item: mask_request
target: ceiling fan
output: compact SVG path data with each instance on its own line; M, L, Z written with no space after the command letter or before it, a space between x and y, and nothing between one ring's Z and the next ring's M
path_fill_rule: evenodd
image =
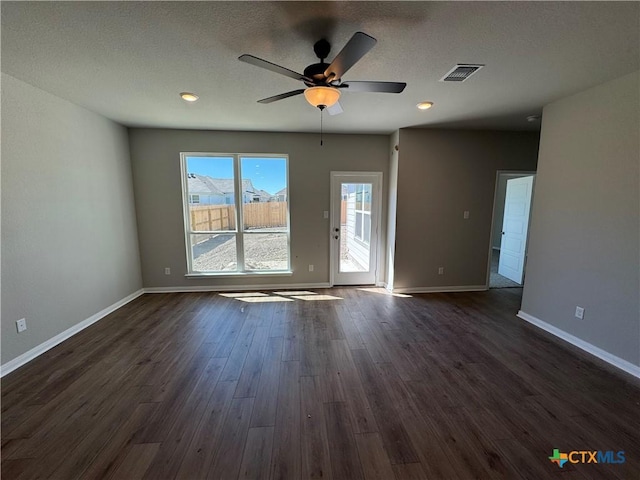
M355 92L402 93L407 83L393 82L367 81L352 81L342 82L342 76L368 52L377 43L376 39L362 32L356 32L329 65L325 61L332 47L327 40L322 39L314 44L314 52L321 62L308 65L302 74L249 54L240 55L239 60L303 82L307 87L258 100L258 103L267 104L290 97L302 94L312 106L328 110L329 114L334 115L342 112L342 108L338 102L342 91Z

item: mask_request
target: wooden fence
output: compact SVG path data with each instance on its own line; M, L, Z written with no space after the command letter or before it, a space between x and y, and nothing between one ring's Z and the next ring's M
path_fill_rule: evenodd
M278 227L287 228L287 202L267 202L265 203L254 203L244 204L243 214L244 228L276 228Z
M235 206L231 205L189 205L192 231L216 231L235 230ZM268 202L264 203L251 203L243 205L243 210L244 228L275 228L279 227L286 228L287 224L287 202Z
M191 224L192 231L210 231L235 230L235 206L231 205L189 205Z

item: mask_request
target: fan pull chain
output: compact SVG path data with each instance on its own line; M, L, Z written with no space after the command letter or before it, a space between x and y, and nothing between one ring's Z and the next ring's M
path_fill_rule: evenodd
M320 109L321 115L321 121L320 138L320 145L323 146L323 113L324 109Z

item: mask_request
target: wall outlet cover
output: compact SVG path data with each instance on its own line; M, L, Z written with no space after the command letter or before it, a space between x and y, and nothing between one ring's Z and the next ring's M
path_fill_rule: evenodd
M21 319L16 321L16 325L18 333L20 333L26 330L27 326L26 325L26 319Z

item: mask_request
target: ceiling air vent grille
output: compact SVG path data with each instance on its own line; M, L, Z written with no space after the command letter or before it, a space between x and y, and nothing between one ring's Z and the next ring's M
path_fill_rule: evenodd
M439 81L446 82L462 82L466 80L477 71L485 65L477 64L458 64L443 76Z

